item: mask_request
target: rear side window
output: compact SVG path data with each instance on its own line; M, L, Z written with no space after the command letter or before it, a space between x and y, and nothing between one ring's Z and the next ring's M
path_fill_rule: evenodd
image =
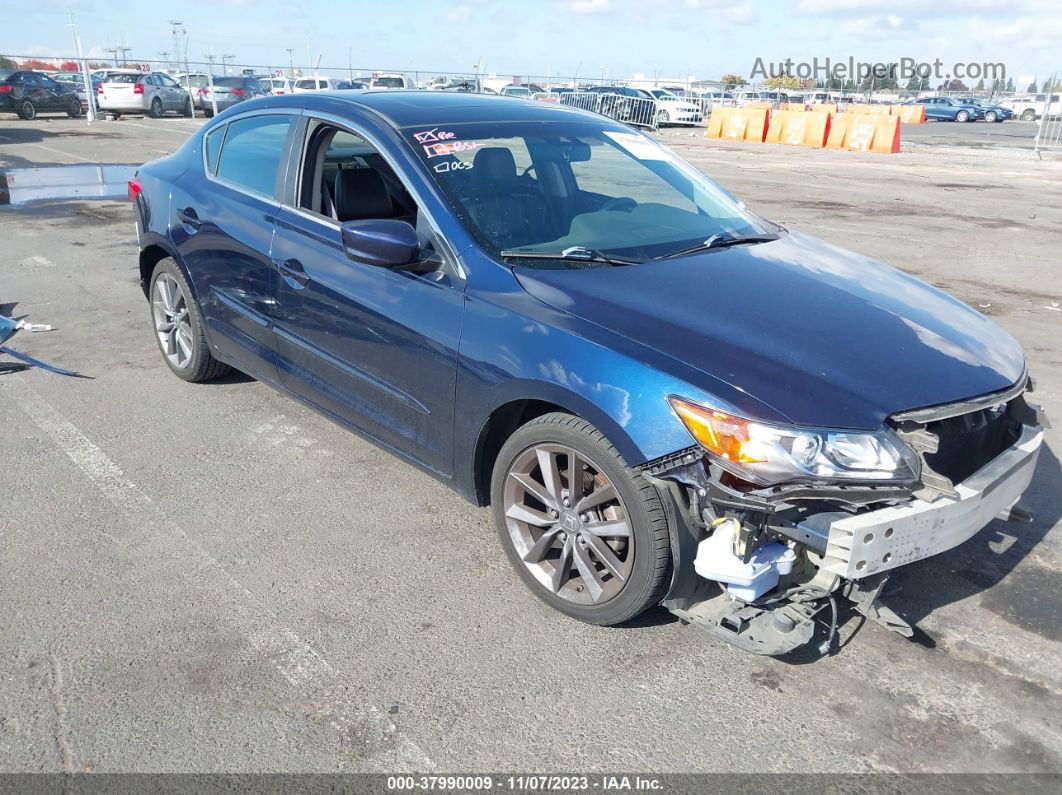
M216 171L217 176L258 194L268 197L274 197L277 174L284 155L290 120L288 115L261 115L230 122Z

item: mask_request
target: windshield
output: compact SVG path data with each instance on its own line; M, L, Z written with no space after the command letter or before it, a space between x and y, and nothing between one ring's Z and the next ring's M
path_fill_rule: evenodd
M404 88L404 80L400 77L380 77L373 80L373 86L379 88Z
M405 135L465 226L487 252L498 258L503 250L522 253L553 253L576 247L638 260L664 256L695 246L716 235L740 236L773 232L774 227L748 211L719 186L648 137L625 127L594 122L553 122L463 123L435 128L406 128ZM536 267L586 267L569 262L535 260Z

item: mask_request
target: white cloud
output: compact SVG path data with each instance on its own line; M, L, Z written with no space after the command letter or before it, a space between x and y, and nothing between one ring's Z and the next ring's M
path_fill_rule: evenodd
M447 15L447 20L457 22L467 21L471 16L471 8L467 5L459 5L450 10Z
M562 0L559 4L565 9L574 13L589 15L609 13L613 10L612 0Z

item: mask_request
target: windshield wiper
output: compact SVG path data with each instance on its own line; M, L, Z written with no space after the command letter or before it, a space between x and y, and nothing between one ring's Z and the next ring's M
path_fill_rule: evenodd
M727 247L740 244L750 243L769 242L779 239L779 235L767 234L759 234L735 236L725 233L714 235L697 245L655 258L659 260L677 257L714 249Z
M521 251L517 250L501 250L500 257L568 260L591 262L599 262L614 265L622 265L643 264L646 260L622 258L608 255L598 250L577 246L573 246L558 252Z

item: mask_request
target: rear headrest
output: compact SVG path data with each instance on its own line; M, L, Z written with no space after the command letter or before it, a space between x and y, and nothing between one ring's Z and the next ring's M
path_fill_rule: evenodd
M378 172L370 168L358 168L356 169L340 169L336 178L334 203L337 218L340 222L373 218L390 218L393 214L392 201L382 178Z
M481 191L490 192L498 192L510 188L517 176L515 160L511 151L504 147L486 147L478 150L474 158L472 172L475 188Z

